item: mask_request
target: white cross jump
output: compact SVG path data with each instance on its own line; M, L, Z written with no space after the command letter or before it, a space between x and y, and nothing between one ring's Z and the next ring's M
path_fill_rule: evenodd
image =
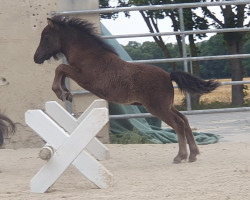
M46 141L48 145L54 149L54 153L50 159L38 172L32 179L30 183L31 188L31 192L38 193L43 193L47 191L49 187L51 187L67 168L71 163L88 179L100 188L106 188L111 184L112 178L112 174L102 165L95 159L102 160L109 158L109 150L95 137L106 124L109 119L108 111L105 107L106 102L103 100L95 100L81 116L77 120L72 116L59 104L54 101L46 102L45 108L46 114L41 110L28 110L25 115L26 124L30 126L34 131Z

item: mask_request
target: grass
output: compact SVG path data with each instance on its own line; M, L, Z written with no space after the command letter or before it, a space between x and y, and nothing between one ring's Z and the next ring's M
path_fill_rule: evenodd
M138 130L135 129L132 131L125 132L121 134L110 134L110 143L113 144L148 144L153 143L149 141L147 136L140 133Z

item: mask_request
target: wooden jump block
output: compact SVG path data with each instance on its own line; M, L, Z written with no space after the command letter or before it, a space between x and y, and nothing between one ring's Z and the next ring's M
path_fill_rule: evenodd
M70 134L75 130L75 129L85 118L94 108L102 108L106 107L106 101L101 99L98 99L92 102L92 103L78 119L74 118L71 114L64 109L60 104L55 101L49 101L45 103L45 112L56 122ZM110 155L109 152L108 148L104 145L95 137L90 142L87 146L86 148L88 151L90 153L99 160L104 160L108 159Z
M48 188L52 186L69 165L72 164L87 178L100 188L106 188L110 185L112 178L112 174L91 155L86 150L89 143L93 141L96 135L105 125L108 121L108 110L105 108L94 108L79 122L70 135L60 126L46 114L40 110L28 110L25 114L26 123L36 132L52 147L54 152L48 161L31 180L30 184L31 188L31 192L40 193L46 192Z

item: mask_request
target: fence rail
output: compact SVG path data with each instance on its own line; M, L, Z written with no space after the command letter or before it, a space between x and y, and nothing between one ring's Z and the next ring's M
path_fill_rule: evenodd
M124 12L135 11L154 10L178 9L179 13L180 23L180 31L152 33L130 34L122 35L101 36L105 39L123 38L142 37L148 37L170 35L181 35L182 38L183 56L182 58L142 60L138 60L130 61L128 62L135 63L155 63L178 62L184 62L184 70L188 72L188 62L191 61L212 60L229 59L235 59L250 58L250 54L221 55L214 56L192 57L188 57L187 54L185 40L185 36L190 34L213 33L236 32L250 31L250 28L229 28L215 29L199 30L185 31L184 25L183 12L183 8L207 7L214 6L239 5L243 5L250 4L250 0L241 0L237 1L231 1L209 2L194 3L172 4L159 5L141 6L111 8L88 10L68 11L52 12L52 16L55 15L72 15L95 14L105 13ZM236 111L249 110L246 108L241 108L213 109L209 109L212 111L206 111L202 110L196 111L191 111L191 103L189 95L187 94L187 111L183 112L184 114L195 113L205 113L218 112L229 112ZM233 81L231 82L227 82L221 83L224 85L229 85L250 84L250 81ZM89 94L89 91L72 91L71 93L74 95L85 94ZM145 117L152 115L143 113L142 115ZM138 117L140 115L133 115ZM110 117L113 119L116 117Z
M232 1L212 2L191 3L173 4L158 5L142 6L124 7L114 8L110 8L98 9L88 10L68 11L52 12L52 15L72 15L91 14L109 13L118 12L124 12L135 11L154 10L158 10L175 9L186 8L205 7L214 6L233 5L239 5L250 4L250 1L248 0L242 0L238 1Z
M218 109L214 109L200 110L184 111L180 111L182 114L187 115L203 114L218 113L235 112L237 112L250 111L250 107L239 107L241 108L236 108ZM123 119L138 118L153 118L154 116L152 114L148 113L143 113L139 114L130 114L114 115L110 115L109 119L110 118L112 120L119 120Z
M130 34L116 35L102 36L102 38L107 39L128 38L147 37L162 36L176 35L180 35L184 34L187 35L194 34L211 33L216 33L233 32L245 32L250 31L250 28L225 28L223 29L212 29L189 31L181 31L169 32L151 33L146 33Z
M237 54L233 55L226 55L212 56L194 57L179 58L161 59L155 59L141 60L137 60L129 61L127 62L136 63L158 63L175 62L192 61L212 60L232 59L241 58L250 58L250 54Z

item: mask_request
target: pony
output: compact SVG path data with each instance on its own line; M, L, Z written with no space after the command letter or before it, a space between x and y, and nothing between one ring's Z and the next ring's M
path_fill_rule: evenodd
M52 18L47 18L48 23L41 33L40 43L34 55L34 63L41 64L52 57L57 58L57 54L63 54L66 58L69 64L60 64L56 69L52 89L59 99L72 101L72 96L65 85L65 78L68 77L75 81L78 85L99 97L113 103L133 105L143 105L146 109L150 113L163 121L174 129L178 138L179 150L177 155L172 162L179 163L188 158L187 142L190 150L189 161L192 162L196 161L196 157L199 153L199 149L195 141L190 127L187 118L174 107L174 90L172 81L175 81L181 91L199 95L211 92L219 86L219 82L212 80L205 81L188 73L180 71L169 73L153 65L128 63L120 58L112 46L107 44L95 31L94 25L87 21L77 18L70 18L63 16L55 16Z
M2 146L4 141L4 136L8 136L9 134L13 134L15 132L16 128L15 123L10 119L6 116L0 113L0 146Z

